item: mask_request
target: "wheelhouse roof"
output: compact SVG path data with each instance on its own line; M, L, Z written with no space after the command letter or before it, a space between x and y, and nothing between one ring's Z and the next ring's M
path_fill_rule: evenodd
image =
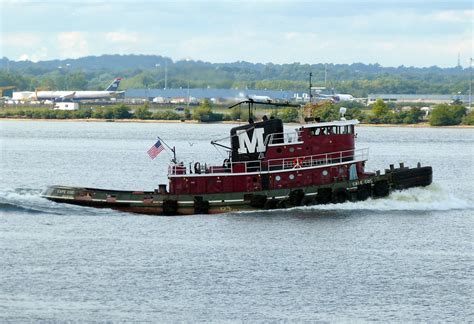
M328 126L342 126L355 125L359 124L359 121L357 120L337 120L339 121L323 122L319 123L303 124L302 127L305 128L325 127Z

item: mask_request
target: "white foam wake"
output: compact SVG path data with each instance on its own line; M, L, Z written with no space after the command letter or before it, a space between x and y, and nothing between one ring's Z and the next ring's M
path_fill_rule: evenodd
M61 204L53 202L41 197L42 190L38 189L33 189L19 188L15 189L5 188L0 188L0 213L3 213L7 211L16 211L37 212L61 215L75 214L96 215L111 213L108 209L103 210L78 206L66 204Z
M401 191L392 192L388 197L357 202L351 202L340 204L317 205L313 206L303 207L305 209L328 210L370 210L393 211L438 211L457 210L474 209L474 202L466 198L459 197L452 193L444 190L435 184L425 187L412 188Z

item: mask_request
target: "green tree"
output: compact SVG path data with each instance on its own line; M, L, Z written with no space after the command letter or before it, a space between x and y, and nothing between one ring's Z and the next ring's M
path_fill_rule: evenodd
M154 113L153 112L152 119L157 120L179 120L181 119L181 115L173 111L167 110L163 111L158 111Z
M123 104L122 104L117 107L114 107L112 110L112 117L115 119L126 119L131 118L132 114L130 112L130 108L126 106Z
M192 115L190 110L187 106L184 110L184 118L187 120L191 119Z
M462 121L464 125L474 125L474 110L471 110L463 119Z
M383 117L384 115L388 114L389 110L389 109L386 103L381 99L377 99L377 100L373 105L371 110L374 117L379 118Z
M288 107L281 109L278 113L278 118L279 118L284 122L294 122L298 121L299 113L297 108L293 107Z
M152 115L148 108L148 103L145 103L144 105L137 108L135 110L133 114L134 118L143 120L150 119Z
M71 72L73 73L68 73L66 76L67 81L68 89L77 90L82 90L86 89L87 85L87 81L84 73L82 72Z
M466 113L466 108L462 106L456 105L439 104L435 106L431 114L429 121L430 125L436 126L459 125Z
M209 100L205 100L200 103L198 107L194 109L192 116L194 120L198 120L200 121L207 118L212 115L212 108L211 104Z

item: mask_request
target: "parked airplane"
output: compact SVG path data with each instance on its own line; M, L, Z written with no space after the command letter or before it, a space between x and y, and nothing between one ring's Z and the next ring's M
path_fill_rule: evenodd
M330 95L322 94L318 94L317 93L316 98L325 99L329 99L335 102L352 101L356 99L352 95L348 94L335 94L337 93Z
M273 99L268 96L256 95L250 95L249 94L248 99L253 99L251 100L266 102L270 103L272 100Z
M122 95L125 91L117 91L121 78L117 78L103 91L46 91L24 92L13 92L12 99L13 101L50 100L58 102L61 101L65 101L103 99L108 99L112 97L116 97Z

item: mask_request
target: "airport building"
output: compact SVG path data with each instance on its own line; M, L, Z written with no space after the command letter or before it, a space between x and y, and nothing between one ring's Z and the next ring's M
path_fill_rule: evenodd
M376 100L381 99L385 102L404 103L402 102L412 103L416 102L423 103L441 104L442 103L450 103L458 99L465 103L469 103L469 95L443 95L431 94L433 95L425 94L369 94L367 102L368 105L372 104L376 102Z
M199 101L205 99L221 101L234 100L244 100L249 97L260 97L262 98L267 97L273 100L278 100L291 101L300 99L307 97L307 93L298 93L293 91L281 90L271 90L231 89L219 89L197 88L182 88L178 89L127 89L125 93L125 99L147 99L151 101L155 98L164 98L169 100L175 98L194 98Z

